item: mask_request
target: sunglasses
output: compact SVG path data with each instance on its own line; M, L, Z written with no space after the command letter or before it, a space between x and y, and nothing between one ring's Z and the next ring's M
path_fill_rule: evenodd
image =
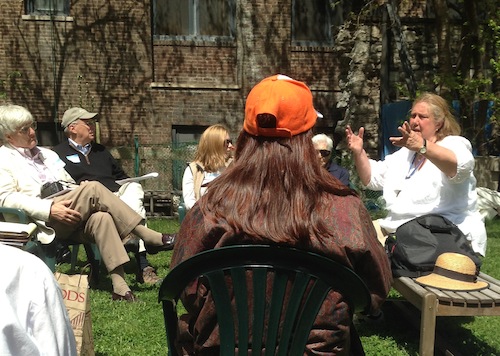
M327 150L318 150L318 151L322 157L326 157L330 155L331 153L331 151Z
M233 143L232 139L226 139L225 141L225 145L228 146L233 144Z
M31 129L36 130L37 128L37 123L38 122L34 121L28 125L25 126L19 129L18 132L22 134L28 134L30 130Z

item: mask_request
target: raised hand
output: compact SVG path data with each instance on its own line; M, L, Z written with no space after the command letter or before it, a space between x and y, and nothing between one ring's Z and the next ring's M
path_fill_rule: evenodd
M357 135L353 132L350 126L348 125L345 130L346 134L346 138L348 147L354 154L358 154L362 152L363 150L363 143L364 127L361 127Z
M400 137L390 137L389 139L393 145L400 147L405 147L413 151L418 151L423 145L423 139L420 133L415 131L411 130L410 124L406 121L402 125L398 127L398 131L403 135Z

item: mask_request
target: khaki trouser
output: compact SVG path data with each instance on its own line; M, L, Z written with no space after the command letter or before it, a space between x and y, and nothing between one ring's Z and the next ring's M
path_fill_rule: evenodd
M377 237L382 246L385 246L385 242L387 238L388 234L385 230L386 229L381 228L379 221L380 220L372 220L373 224L377 233Z
M56 231L57 238L63 239L72 237L96 243L100 251L102 259L109 272L129 261L129 257L123 245L122 239L126 237L141 221L142 217L135 212L114 194L101 184L97 182L88 182L65 194L54 198L54 203L66 200L72 200L70 208L78 211L83 216L80 224L72 226L51 220L48 225Z

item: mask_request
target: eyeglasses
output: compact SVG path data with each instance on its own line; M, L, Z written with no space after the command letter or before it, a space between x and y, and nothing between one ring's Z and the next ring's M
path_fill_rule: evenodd
M35 120L28 125L24 126L18 130L19 133L24 134L28 134L30 130L31 129L36 130L37 128L37 123Z
M226 147L233 144L233 143L232 139L226 139L225 142Z
M84 123L88 126L95 126L97 121L98 120L92 119L80 119L80 121Z
M322 157L326 157L330 155L331 153L331 151L327 150L317 150L320 154Z

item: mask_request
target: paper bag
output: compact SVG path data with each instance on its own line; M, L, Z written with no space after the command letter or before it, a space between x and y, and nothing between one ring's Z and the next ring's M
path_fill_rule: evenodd
M92 331L92 327L88 280L88 276L83 274L69 275L60 272L56 272L55 277L59 284L62 291L64 303L67 309L70 321L75 335L78 355L85 356L94 356L94 344Z

